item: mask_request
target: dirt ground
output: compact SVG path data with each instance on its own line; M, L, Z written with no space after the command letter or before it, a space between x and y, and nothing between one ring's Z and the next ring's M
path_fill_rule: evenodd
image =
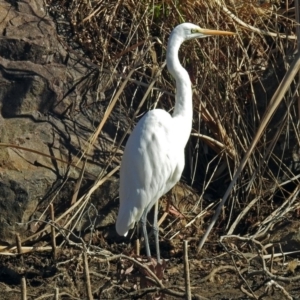
M27 299L87 299L87 286L89 281L93 299L185 299L185 278L182 246L182 242L178 239L172 244L161 241L161 250L164 260L162 268L156 267L156 260L149 262L142 256L135 256L132 245L118 239L104 238L107 232L95 231L92 235L88 234L83 239L93 241L91 246L88 242L82 243L77 241L69 242L56 251L56 260L53 259L53 252L39 249L35 246L36 251L20 256L0 256L0 279L1 299L6 300L20 299L22 288L22 277L25 278L27 289ZM202 251L198 255L196 250L197 241L189 240L189 264L192 299L214 299L219 300L240 299L300 299L300 273L297 261L293 256L278 257L269 255L261 251L260 247L264 241L242 241L237 238L232 238L222 243L208 242ZM83 255L83 244L88 250L87 260L89 280L86 275L85 260ZM299 221L294 220L293 228L299 227ZM162 280L160 281L149 271L148 267ZM154 252L154 244L150 247ZM142 247L141 254L145 253ZM139 265L134 262L135 258Z

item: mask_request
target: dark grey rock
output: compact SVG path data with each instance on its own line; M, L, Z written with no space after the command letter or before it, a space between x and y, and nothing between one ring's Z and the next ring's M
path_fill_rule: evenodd
M36 230L29 221L42 215L50 202L54 199L56 209L62 205L69 206L74 192L73 181L79 177L83 162L76 163L87 148L88 142L103 116L106 106L104 93L101 94L100 101L96 101L98 91L88 88L89 76L98 76L95 70L79 60L77 56L67 52L56 33L55 25L44 9L44 2L36 0L19 1L15 2L0 0L1 13L0 34L0 141L0 208L0 244L15 244L15 234L20 233L22 239L30 235ZM113 145L110 138L115 136L115 127L111 127L109 132L102 132L103 139L98 139L85 156L87 160L85 175L91 182L96 179L102 169L101 167ZM99 85L104 84L108 81L102 76ZM71 184L61 185L68 177ZM98 205L96 200L96 207L100 209L104 205ZM45 214L42 220L47 220L48 213ZM101 196L93 199L101 201ZM77 166L70 167L70 162ZM115 221L110 217L110 223ZM60 159L56 160L48 156ZM82 229L79 225L78 230Z

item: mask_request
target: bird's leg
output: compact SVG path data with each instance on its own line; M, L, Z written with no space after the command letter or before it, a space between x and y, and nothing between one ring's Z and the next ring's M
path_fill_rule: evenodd
M146 254L149 259L151 258L150 248L149 245L149 241L147 231L146 225L147 217L147 210L145 210L141 218L140 222L142 226L144 238L145 246L146 250Z
M155 240L156 251L157 257L157 261L160 265L161 264L160 255L159 238L158 218L158 201L156 201L155 205L154 216L153 229Z

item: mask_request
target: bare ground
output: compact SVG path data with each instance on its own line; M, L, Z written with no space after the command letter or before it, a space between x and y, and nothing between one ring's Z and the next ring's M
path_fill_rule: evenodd
M84 242L72 242L67 238L68 243L57 250L56 259L53 259L53 252L44 250L40 252L35 251L19 256L9 256L1 255L0 260L0 279L1 299L20 299L22 290L21 285L22 276L26 279L27 291L27 299L53 299L56 292L60 299L87 299L87 289L89 285L94 299L184 299L186 294L182 246L181 239L175 239L173 243L161 241L161 249L164 260L162 269L157 267L155 258L150 263L141 256L135 256L132 245L123 243L115 236L114 228L102 231L95 230L92 235L86 234L83 238ZM194 299L299 299L300 293L300 270L295 255L277 255L284 254L284 250L277 251L276 247L266 248L268 237L259 241L251 238L245 239L237 237L224 238L221 243L213 242L211 238L202 251L198 255L196 246L198 241L194 239L189 240L188 259L190 274L191 293ZM300 222L295 218L282 224L288 232L298 232ZM83 248L88 248L87 260L89 279L85 275ZM155 272L155 277L148 268ZM86 241L92 241L92 245Z

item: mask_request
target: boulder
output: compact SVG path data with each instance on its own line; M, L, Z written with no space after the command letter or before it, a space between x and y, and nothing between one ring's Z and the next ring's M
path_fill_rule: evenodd
M97 71L93 72L90 67L80 62L76 56L67 52L56 33L55 24L47 14L42 1L34 0L16 1L0 0L0 31L1 35L0 50L0 193L0 241L4 244L11 244L15 242L15 234L20 233L22 238L31 234L29 221L43 212L49 202L54 198L53 191L56 191L56 199L63 198L65 202L66 196L63 192L64 186L57 192L57 187L62 184L63 180L73 180L78 178L83 164L79 159L87 148L88 142L104 112L105 107L101 101L95 101L93 89L86 89L83 96L82 87L87 84L86 78L97 75ZM85 155L87 159L86 176L91 180L95 180L101 171L101 165L107 157L101 154L110 150L109 135L105 139L97 141ZM74 191L67 188L69 205ZM82 106L88 107L83 111ZM72 163L77 167L70 167Z

